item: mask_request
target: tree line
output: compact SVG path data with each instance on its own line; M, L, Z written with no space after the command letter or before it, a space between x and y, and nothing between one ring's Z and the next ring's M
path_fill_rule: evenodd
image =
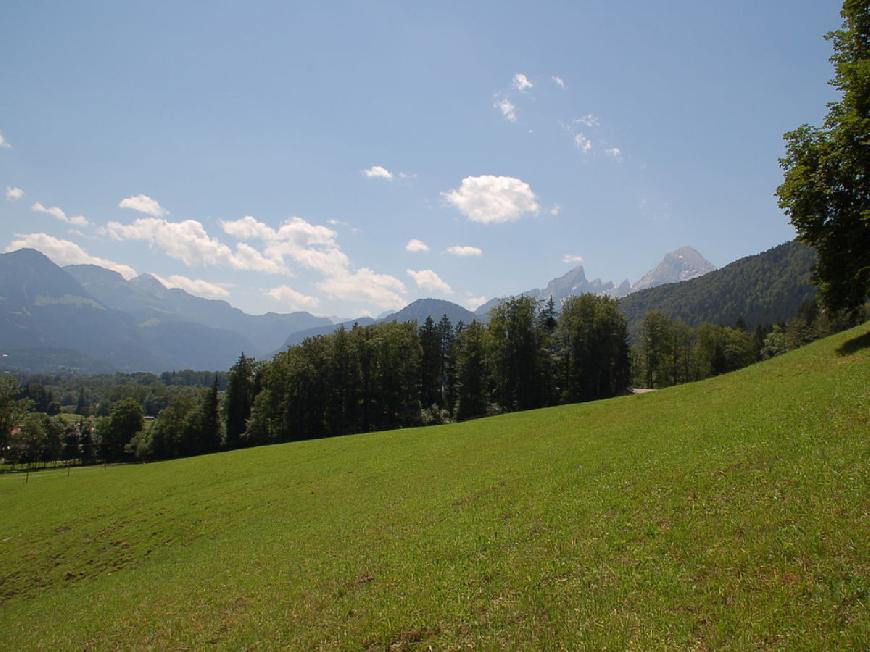
M705 323L694 327L654 309L648 312L631 347L625 320L614 299L589 294L567 299L558 312L552 300L543 303L524 296L507 300L493 310L488 323L452 324L445 315L438 323L429 318L419 327L412 322L338 328L333 334L310 338L267 361L257 361L243 354L228 372L210 375L210 386L200 386L206 378L187 374L194 382L171 393L154 418L145 409L154 382L124 384L135 389L99 414L80 401L78 414L48 414L49 396L33 381L22 386L9 374L0 375L0 450L7 464L33 466L58 461L81 463L168 459L257 445L471 419L483 416L611 397L626 391L629 386L660 388L721 374L781 353L856 323L846 315L820 310L814 301L805 303L794 318L784 323L747 329L741 318L731 327Z

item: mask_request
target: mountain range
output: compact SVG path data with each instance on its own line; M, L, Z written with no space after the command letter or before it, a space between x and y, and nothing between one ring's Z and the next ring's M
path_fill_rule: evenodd
M341 322L303 312L250 315L221 300L199 298L179 289L169 289L154 276L146 274L127 280L116 272L92 265L74 265L61 268L36 250L23 249L0 255L0 368L34 371L72 370L84 372L131 371L160 371L176 369L223 370L232 365L242 351L261 359L312 336L379 321L422 321L431 316L436 321L446 314L452 323L484 321L500 299L489 301L474 312L448 301L430 298L416 300L402 309L378 318L362 317ZM788 243L758 256L740 260L718 271L690 246L671 252L635 284L588 280L581 265L548 282L545 287L521 293L541 300L552 296L558 305L569 296L590 292L618 297L633 331L644 312L654 306L694 324L701 318L723 323L741 316L752 323L773 314L778 320L792 315L798 305L815 291L808 281L814 253L803 245Z
M716 269L714 265L705 259L698 251L691 247L685 246L667 254L657 266L646 273L640 280L633 284L627 279L618 284L597 278L591 281L587 279L582 265L573 268L561 276L553 279L543 288L528 290L519 294L545 301L552 297L557 307L568 297L588 293L621 298L637 291L665 284L680 282L696 278ZM478 307L475 312L479 319L485 319L491 310L505 298L495 298Z

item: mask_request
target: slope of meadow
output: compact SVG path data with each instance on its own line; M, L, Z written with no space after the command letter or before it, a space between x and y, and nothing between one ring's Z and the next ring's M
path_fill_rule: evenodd
M0 649L238 648L349 649L477 648L534 649L868 649L870 645L870 328L866 325L778 358L716 379L637 396L502 416L461 424L296 443L138 466L88 468L0 478Z

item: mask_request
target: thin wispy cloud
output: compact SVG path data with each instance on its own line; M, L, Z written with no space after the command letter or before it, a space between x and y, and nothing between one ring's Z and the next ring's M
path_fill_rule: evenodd
M578 255L569 254L565 254L562 259L563 263L574 264L579 264L583 262L583 257Z
M31 207L31 211L49 215L57 220L64 222L71 225L83 227L88 225L89 221L82 215L73 216L69 216L59 207L47 207L37 200Z
M577 132L574 137L574 141L576 146L580 151L584 153L588 153L592 148L592 143L590 139L585 136L582 132Z
M533 88L534 84L530 81L526 75L522 73L516 73L513 78L512 85L514 89L520 92L524 92L529 89Z
M554 75L551 78L555 85L564 90L566 87L566 85L564 81L561 77Z
M612 147L610 148L606 148L604 151L607 156L617 161L621 161L623 157L621 149L617 147Z
M492 105L499 110L503 118L510 122L516 122L517 118L516 107L511 101L506 98L500 98Z
M483 255L482 249L472 246L464 246L458 245L449 247L446 250L449 254L462 257L479 256Z
M155 273L150 274L156 278L166 287L170 289L180 289L194 295L209 298L224 298L229 296L229 292L223 285L205 280L201 279L194 279L181 275L173 275L166 277L162 277Z
M7 186L5 192L5 199L12 201L16 201L24 197L25 194L24 190L18 187L11 186Z
M586 114L574 120L574 124L579 124L591 128L596 127L600 125L600 119L597 115L591 114Z

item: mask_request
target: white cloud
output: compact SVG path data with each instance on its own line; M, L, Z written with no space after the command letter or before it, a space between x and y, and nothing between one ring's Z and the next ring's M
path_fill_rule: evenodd
M574 137L575 144L580 151L584 153L588 153L592 148L592 143L582 132L578 132Z
M58 220L74 226L87 226L89 223L85 217L80 215L76 216L67 216L61 208L57 207L45 207L42 203L37 201L31 207L31 211L47 214Z
M513 88L520 92L524 92L529 89L533 87L533 84L524 73L518 73L513 76L512 84Z
M581 124L585 126L590 128L599 126L600 122L599 118L593 114L586 114L574 120L575 124Z
M399 174L399 178L402 179L406 180L411 179L415 179L418 177L418 173L414 172L408 172L400 171Z
M191 294L208 298L222 298L230 295L226 288L219 284L200 279L193 279L180 275L172 275L168 277L163 277L153 273L151 275L158 279L165 287L170 288L182 289Z
M605 154L611 158L617 161L622 161L622 153L619 147L611 147L604 150Z
M504 118L510 122L516 122L517 118L516 112L516 108L512 102L506 98L500 98L492 105L499 110Z
M457 246L448 247L447 252L453 255L466 257L471 256L481 256L483 253L482 249L472 246Z
M19 234L4 250L8 252L24 248L30 248L38 250L47 256L58 265L85 264L95 265L112 270L120 274L127 280L137 275L134 269L126 265L88 254L77 244L71 241L58 239L44 233Z
M459 188L442 193L443 197L469 219L476 222L487 224L513 221L519 219L525 214L536 213L540 208L535 195L527 183L519 179L511 177L485 175L464 178Z
M160 218L169 215L169 212L162 208L157 201L146 195L142 194L132 196L124 198L117 204L121 208L128 208L153 217Z
M468 293L463 303L466 308L473 311L482 305L487 301L487 297L483 296L475 296Z
M408 269L407 272L414 280L418 287L422 289L449 294L453 293L451 287L444 281L432 269L416 270Z
M109 236L117 240L128 240L145 241L157 247L171 257L180 260L190 267L224 265L240 270L280 274L288 271L282 263L264 255L252 247L243 243L238 244L234 252L226 245L208 235L200 222L193 220L174 222L152 217L138 219L127 225L116 222L109 222L104 229Z
M565 254L562 259L563 263L574 264L579 264L583 262L582 256L569 254Z
M12 147L10 143L7 141L5 139L2 132L0 132L0 149L4 149Z
M412 239L408 241L405 247L406 251L414 253L424 253L430 251L430 247L425 243L420 240L416 239Z
M368 268L361 268L352 273L345 271L326 278L317 284L318 289L324 292L332 298L354 302L370 302L382 309L397 309L405 305L405 300L401 295L407 291L405 285L398 279L389 275L379 274Z
M6 188L5 195L6 199L11 201L15 201L22 198L25 195L24 190L18 187L8 186Z
M307 310L316 308L319 304L319 298L307 295L292 288L286 285L282 285L266 291L268 295L286 306L292 310Z
M388 170L382 166L378 165L375 165L367 169L363 170L363 175L369 178L383 178L388 180L392 180L393 174Z
M549 211L550 215L554 216L558 216L559 215L561 211L561 207L557 204L556 204L551 207Z
M284 222L276 230L250 216L246 216L238 220L221 222L224 232L240 240L259 240L265 243L264 253L267 258L284 267L284 258L289 258L298 264L326 275L336 274L346 271L350 261L338 245L335 231L327 227L312 224L299 217L294 217ZM239 247L247 246L240 243Z
M264 254L267 259L284 267L285 257L302 266L320 273L325 277L315 285L331 298L357 303L370 303L382 309L401 308L406 303L402 296L406 291L406 287L398 278L384 274L379 274L368 268L351 271L349 258L338 245L336 232L328 227L312 224L299 217L294 217L284 222L276 229L248 215L238 220L221 222L224 232L238 239L247 240L258 240L264 243ZM248 246L241 242L239 248Z
M552 80L559 88L564 89L566 88L566 85L564 81L561 77L555 75L551 77Z

